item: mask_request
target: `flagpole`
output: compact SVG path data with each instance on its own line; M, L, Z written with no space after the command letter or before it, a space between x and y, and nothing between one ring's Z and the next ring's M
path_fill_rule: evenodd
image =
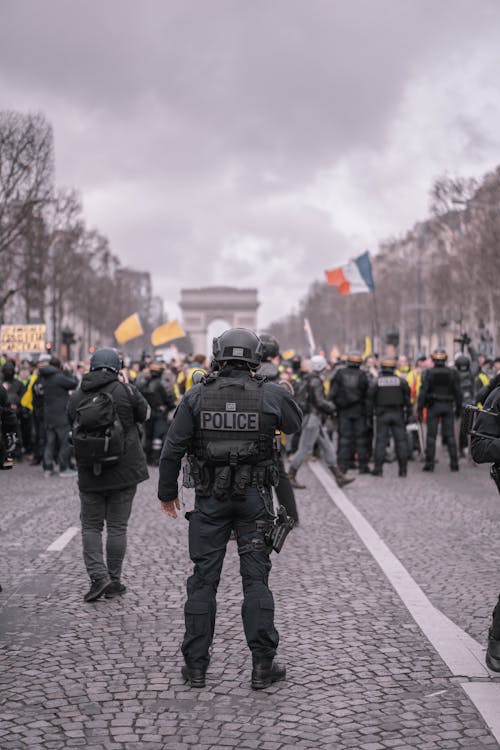
M374 333L373 337L374 347L374 351L378 351L378 346L380 335L379 323L377 302L375 289L371 292L372 300L373 313Z

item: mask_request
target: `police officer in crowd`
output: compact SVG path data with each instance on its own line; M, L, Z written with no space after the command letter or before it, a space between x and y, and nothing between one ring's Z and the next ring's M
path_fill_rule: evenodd
M279 364L280 360L279 344L276 338L270 334L264 333L260 335L262 347L262 355L261 364L256 373L269 381L279 384L280 380ZM285 448L280 442L279 451L277 458L277 462L279 474L279 481L275 489L278 503L284 507L289 517L293 518L296 525L299 520L294 492L287 472L285 467L284 458ZM293 393L293 387L286 381L280 385Z
M418 400L418 415L419 421L423 421L423 409L427 407L427 437L425 459L423 471L433 472L434 468L436 441L438 425L441 420L442 426L442 436L449 453L451 471L459 471L457 448L454 427L454 417L459 418L461 414L462 396L458 374L456 370L446 366L447 354L444 349L436 349L431 356L434 366L424 372Z
M342 487L354 481L352 478L347 478L336 464L333 447L324 427L323 422L327 416L335 415L335 407L325 396L321 375L327 367L327 361L323 355L316 355L311 358L311 373L304 375L303 384L305 399L300 402L303 406L304 416L298 448L290 464L289 476L292 486L298 489L305 489L305 485L301 484L297 479L297 473L304 460L312 453L316 442L322 452L326 464L334 476L338 486Z
M330 396L338 411L338 426L339 438L338 461L340 471L345 473L348 469L355 452L358 454L359 474L369 473L368 460L368 443L367 404L369 385L369 380L365 371L360 369L363 359L359 352L353 351L348 354L345 367L339 368L331 382Z
M485 400L484 407L478 414L474 430L471 439L471 456L476 463L492 463L491 474L500 493L500 385L497 383L496 387L492 387ZM491 626L488 635L488 644L486 656L486 663L488 667L496 672L500 672L500 596L493 610Z
M166 382L163 377L165 367L163 363L157 363L149 364L149 376L138 379L136 384L150 407L150 416L145 425L146 455L149 465L158 466L163 443L168 430L168 414L175 406L176 399L172 388Z
M138 482L148 479L148 471L137 425L145 421L149 413L149 406L134 385L122 382L119 378L121 360L116 348L101 348L93 354L90 363L90 372L83 376L79 389L72 394L68 406L68 415L73 427L74 438L82 407L91 403L100 404L103 411L109 407L109 399L97 399L98 394L107 393L111 398L123 436L122 453L111 462L90 464L80 458L75 444L78 473L78 482L81 504L82 541L84 562L91 582L90 590L84 596L84 602L93 602L105 594L110 597L122 595L127 590L121 580L122 566L126 550L127 527ZM106 547L106 561L103 554L102 535L105 521L107 534Z
M376 433L374 455L374 468L372 472L373 476L382 476L385 453L390 436L393 435L400 477L406 477L407 473L408 448L407 444L406 425L410 417L411 409L410 388L406 380L395 374L397 363L393 357L386 357L381 360L381 371L370 388L369 396L376 422Z
M187 600L185 606L185 632L182 647L185 664L182 669L183 678L193 687L204 687L215 624L216 595L227 544L233 529L237 540L244 597L242 616L245 635L253 660L251 686L259 690L285 677L286 669L274 661L279 638L274 622L274 600L268 585L271 562L266 533L273 519L271 486L276 484L278 475L275 458L275 430L292 433L300 429L301 413L287 389L254 376L261 359L262 345L254 331L233 327L214 340L213 355L220 369L209 375L187 392L177 409L162 451L158 494L164 513L175 519L180 508L177 482L183 456L187 453L196 493L194 510L189 515L189 548L194 570L187 582Z

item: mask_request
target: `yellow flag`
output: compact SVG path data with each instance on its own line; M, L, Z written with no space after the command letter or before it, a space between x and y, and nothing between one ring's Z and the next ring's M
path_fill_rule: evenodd
M369 336L365 336L365 347L363 355L364 359L365 358L371 355L372 351L372 344L371 339Z
M120 324L114 332L117 343L121 345L133 339L142 335L143 331L138 314L134 313L123 321Z
M159 346L175 339L181 338L185 336L185 333L177 320L173 320L158 327L152 332L151 339L152 346Z
M296 353L294 349L289 349L284 352L281 354L283 360L288 360L292 359L295 355L295 353Z

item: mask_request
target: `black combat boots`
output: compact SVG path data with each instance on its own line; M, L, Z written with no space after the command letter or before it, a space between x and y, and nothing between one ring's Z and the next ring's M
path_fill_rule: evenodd
M185 681L189 683L191 687L196 688L205 688L205 671L199 668L193 668L186 665L183 665L181 669L181 674Z
M488 639L488 644L486 656L486 663L488 667L492 670L496 672L500 672L500 639L493 638L492 631L490 628Z
M251 685L253 689L258 690L268 688L272 683L286 679L286 668L282 665L278 664L271 659L255 661L254 660L251 681Z

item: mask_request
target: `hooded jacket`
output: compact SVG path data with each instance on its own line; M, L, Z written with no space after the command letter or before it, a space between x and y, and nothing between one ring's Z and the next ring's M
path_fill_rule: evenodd
M110 392L115 403L117 412L125 432L125 452L118 463L103 468L101 475L95 476L91 467L78 466L78 477L79 489L84 492L98 492L128 488L148 479L149 474L137 424L145 422L149 414L149 406L145 400L134 385L119 382L117 374L108 370L103 369L89 372L83 376L80 388L71 396L68 406L68 414L71 424L75 421L77 409L81 401L91 394L104 390ZM119 384L110 388L113 383Z
M78 385L78 381L76 377L71 374L67 374L58 368L50 364L40 367L39 374L40 380L43 386L44 400L44 420L46 427L61 427L68 426L68 421L66 411L69 398L69 391L75 390Z

